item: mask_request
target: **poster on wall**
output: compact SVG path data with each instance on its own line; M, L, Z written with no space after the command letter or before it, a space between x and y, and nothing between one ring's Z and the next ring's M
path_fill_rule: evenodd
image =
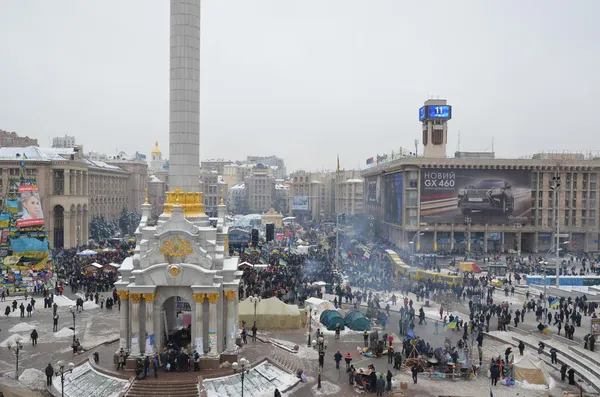
M51 261L51 254L44 222L44 217L37 187L34 180L27 180L22 177L9 179L9 187L4 206L0 214L0 253L1 257L0 268L0 288L7 288L13 291L33 291L35 287L53 287L54 274Z
M217 339L216 332L212 331L209 331L209 353L212 354L217 354Z
M398 224L402 224L403 194L403 175L401 172L385 176L383 183L384 218L386 222Z
M370 203L376 203L377 201L377 179L369 179L368 182L367 201Z
M292 210L303 210L305 211L309 209L309 197L307 196L294 196L292 200Z
M421 169L421 223L430 224L440 223L445 224L470 222L475 224L514 225L530 225L531 199L530 172L522 170L446 169Z

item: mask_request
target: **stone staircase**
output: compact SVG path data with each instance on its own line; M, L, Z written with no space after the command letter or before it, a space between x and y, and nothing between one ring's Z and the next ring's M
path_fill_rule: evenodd
M144 380L136 380L129 389L124 397L199 397L198 380L196 379L178 379L166 380L148 378Z
M543 352L543 356L550 357L549 349L554 346L558 351L558 361L560 364L564 363L575 370L578 375L593 388L596 392L600 392L600 360L596 357L594 357L592 352L587 353L583 350L569 344L561 343L554 338L534 336L530 333L516 331L521 335L513 336L507 333L502 333L497 331L486 335L493 337L493 338L516 346L519 341L523 341L527 348L537 352L539 340L542 338L546 346Z

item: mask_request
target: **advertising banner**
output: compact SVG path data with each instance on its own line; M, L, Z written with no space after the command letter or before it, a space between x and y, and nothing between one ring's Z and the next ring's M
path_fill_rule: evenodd
M403 175L401 172L390 175L386 175L383 182L384 210L384 218L386 222L402 224L403 194Z
M309 208L309 197L307 196L294 196L292 202L292 210L302 210L307 211Z
M37 185L22 185L18 187L18 212L16 225L20 228L24 227L40 225L44 225L44 217L38 192Z
M600 335L600 318L595 318L597 319L592 318L591 321L591 334L596 336Z
M0 259L0 288L9 288L15 291L33 290L35 286L53 287L54 274L51 261L52 258L44 224L44 218L37 187L34 180L26 180L22 174L21 178L9 178L9 187L4 207L0 213Z
M530 172L522 170L446 169L421 169L421 223L430 224L441 223L445 224L456 223L493 224L497 225L510 224L530 225L531 201Z
M368 180L368 184L367 185L368 189L367 194L367 201L370 203L376 203L377 195L377 179L373 178Z

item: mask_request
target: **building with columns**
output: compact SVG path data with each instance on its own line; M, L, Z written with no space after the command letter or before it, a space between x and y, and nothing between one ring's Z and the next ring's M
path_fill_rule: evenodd
M129 201L131 173L119 167L83 157L83 152L75 148L41 148L32 146L28 147L0 147L0 205L4 205L4 200L10 186L20 181L21 162L25 164L24 177L37 185L44 216L49 243L54 248L70 248L87 242L89 237L89 222L96 216L101 216L108 220L117 219L123 208L132 206Z
M237 271L238 258L229 256L227 237L228 228L225 224L225 206L222 202L218 207L218 220L216 229L211 226L202 203L201 193L167 192L167 202L156 226L146 225L151 215L151 204L143 204L141 223L136 232L137 243L133 257L126 259L119 270L122 278L116 283L117 293L121 299L120 348L129 350L132 358L161 351L168 341L164 336L170 337L176 329L177 302L187 302L191 310L190 344L184 347L191 353L196 350L201 356L201 369L217 369L222 361L234 362L237 358L237 348L235 343L238 327L238 291L241 273Z

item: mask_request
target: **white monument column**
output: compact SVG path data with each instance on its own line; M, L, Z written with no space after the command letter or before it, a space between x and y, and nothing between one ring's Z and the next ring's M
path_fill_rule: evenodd
M126 349L128 344L127 337L128 339L129 319L129 300L128 302L129 295L128 291L122 290L117 292L120 300L120 331L119 348Z
M235 352L235 341L237 334L236 324L235 317L235 308L236 290L229 290L225 291L225 295L227 302L227 312L226 335L226 351L231 353Z
M145 350L145 355L153 355L155 352L155 345L154 322L154 302L156 295L155 293L144 293L143 296L145 303L145 327L146 331Z
M199 181L198 172L200 165L199 155L200 139L199 125L200 75L200 0L171 0L170 7L171 20L170 29L170 110L169 133L169 153L170 157L169 172L169 184L172 190L179 188L184 192L199 192Z
M137 357L141 355L139 343L140 331L140 319L139 315L140 307L141 294L137 293L130 293L131 305L131 314L130 318L131 322L131 342L130 344L131 348L130 357Z
M203 317L204 313L203 308L204 301L207 295L203 293L194 293L193 296L195 303L195 323L194 348L202 357L204 354L204 328Z
M208 329L209 337L209 351L208 355L212 357L217 357L219 353L218 352L218 338L217 309L217 305L220 293L209 293L205 295L209 301L209 325Z

